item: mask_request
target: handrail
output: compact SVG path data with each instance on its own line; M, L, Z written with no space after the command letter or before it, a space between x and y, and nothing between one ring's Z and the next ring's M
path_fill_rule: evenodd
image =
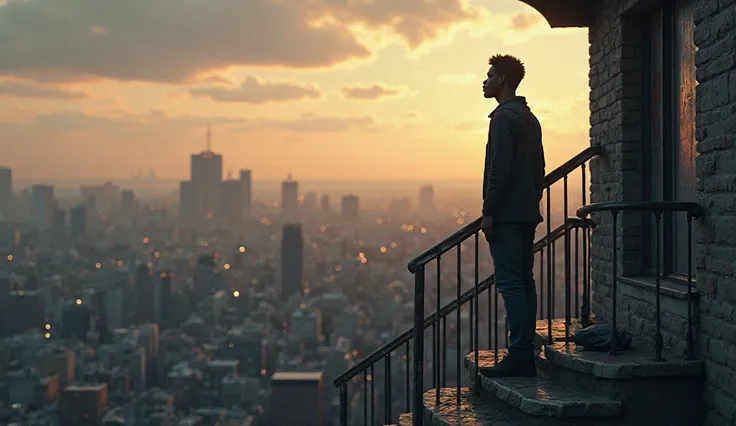
M607 211L646 211L655 213L674 212L687 212L694 218L701 217L704 213L703 207L699 204L694 202L654 202L649 201L645 202L603 202L590 204L579 208L576 213L579 218L584 219L592 213Z
M692 256L692 220L704 216L704 210L702 206L693 202L663 201L644 201L642 202L601 202L583 206L578 209L576 215L583 220L593 213L600 212L610 212L612 216L612 249L613 253L612 278L612 298L610 350L612 354L617 354L617 294L618 272L617 220L619 212L628 211L650 212L654 214L656 234L655 241L656 252L654 256L656 273L655 278L655 356L654 361L659 362L665 361L662 354L664 345L661 329L661 281L662 277L660 271L662 242L660 238L662 213L687 212L687 254L688 258L687 287L687 327L686 331L687 359L695 359L695 353L692 323L692 289L693 285Z
M414 326L373 352L358 363L335 378L333 383L337 386L351 379L371 365L375 363L391 352L399 348L413 337L414 331ZM567 230L577 227L596 226L592 221L585 219L569 218L565 223L557 227L550 235L550 239L553 243L558 240L564 235ZM439 312L439 319L454 311L457 307L457 298L453 300L441 308ZM478 284L478 293L490 288L495 282L495 277L493 274ZM475 289L471 288L462 294L460 301L461 306L473 298ZM438 312L434 312L425 318L423 327L425 329L432 325L437 320ZM534 252L536 253L547 246L547 236L538 239L534 246Z
M461 243L480 230L482 218L480 217L449 236L413 259L408 264L408 268L409 272L414 273L418 267L426 264L447 252L454 247ZM601 154L602 150L599 146L592 146L587 148L545 176L543 183L543 189L546 189L597 155Z

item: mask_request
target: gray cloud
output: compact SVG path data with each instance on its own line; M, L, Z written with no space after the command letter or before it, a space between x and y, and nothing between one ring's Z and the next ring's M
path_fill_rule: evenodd
M388 87L382 84L377 83L367 86L363 86L357 85L344 87L342 90L343 95L347 98L351 99L366 100L371 100L398 95L401 91L401 89Z
M230 89L222 87L208 87L191 89L189 92L192 96L207 97L213 100L221 102L236 102L254 104L262 104L271 102L297 100L310 98L314 99L322 97L322 91L316 86L290 82L269 82L260 80L254 77L247 77L239 87Z
M325 133L344 132L354 128L359 128L368 131L377 131L376 120L368 116L327 116L311 113L307 113L296 119L284 120L254 120L237 129L237 131L249 131L266 128L273 128L296 132Z
M35 83L13 80L0 80L0 95L4 95L20 97L35 98L58 99L83 99L88 97L88 94L80 91L70 90L52 86L35 84Z
M373 53L355 37L350 28L357 23L374 30L388 30L398 35L413 49L434 38L454 24L478 19L478 12L465 6L464 0L375 0L371 1L339 0L177 0L130 0L101 2L97 0L9 0L0 10L0 75L10 75L48 81L67 81L98 78L163 82L192 82L199 73L236 65L251 66L279 66L297 68L329 67L349 60L369 57Z

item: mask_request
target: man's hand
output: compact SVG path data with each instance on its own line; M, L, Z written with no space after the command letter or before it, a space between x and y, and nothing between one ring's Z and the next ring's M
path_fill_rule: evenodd
M481 230L484 234L487 241L491 239L489 238L493 235L492 234L493 216L483 216L482 219L481 226Z

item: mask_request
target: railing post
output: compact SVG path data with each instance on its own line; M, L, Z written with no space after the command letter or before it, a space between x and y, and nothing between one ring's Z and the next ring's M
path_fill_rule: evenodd
M462 352L461 338L462 334L461 311L461 299L462 291L461 293L462 277L462 256L461 251L462 243L457 245L457 253L456 257L457 265L457 279L456 296L457 300L456 317L456 401L458 408L460 405L460 372L462 368L462 358L461 350Z
M476 366L473 380L475 392L479 394L479 316L479 306L480 302L479 297L479 244L479 233L475 233L475 237L474 239L475 245L474 276L474 298L475 302L474 309L475 307L474 317L475 321L473 341L474 341L474 365Z
M617 228L618 210L612 210L612 227L613 249L613 270L612 293L612 312L611 335L610 341L611 347L610 352L615 355L617 352L617 281L618 267Z
M423 426L423 420L424 406L423 402L424 354L424 302L425 270L424 265L420 265L415 271L414 300L414 389L413 426Z
M660 298L661 274L660 267L661 257L661 247L660 236L661 218L662 214L659 210L655 212L656 232L656 282L655 303L656 317L655 354L655 361L660 362L665 360L662 355L663 345L663 340L661 332L661 304Z
M689 210L687 214L688 230L688 266L687 299L687 359L691 360L695 360L694 342L692 324L692 283L693 279L692 264L692 223L693 215Z
M340 422L341 426L348 426L348 395L347 382L345 382L340 385Z
M565 292L565 331L564 342L567 347L569 344L569 339L571 320L571 315L570 311L571 307L571 299L570 282L571 278L570 271L570 261L571 251L570 247L571 243L569 233L570 229L567 225L568 215L568 176L566 175L563 179L564 192L563 197L563 224L565 224L564 244L565 256L564 272L565 276L564 290Z
M552 301L552 292L554 291L552 287L553 261L553 250L551 238L551 195L550 188L547 186L546 193L547 200L546 207L547 236L546 240L547 244L547 299L548 333L548 344L553 345L552 320L553 320L552 315L553 310Z

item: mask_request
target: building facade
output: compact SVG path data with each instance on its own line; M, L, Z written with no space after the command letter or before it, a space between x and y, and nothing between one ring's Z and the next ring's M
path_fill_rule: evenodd
M691 240L692 256L689 260L686 214L663 215L658 238L652 214L626 213L619 214L615 234L611 214L601 213L593 217L599 225L593 234L592 251L593 313L603 321L612 318L613 242L616 238L618 257L617 323L632 332L643 344L653 344L655 301L654 272L659 265L661 273L662 334L665 351L684 355L687 312L685 280L689 269L694 273L697 292L692 314L695 324L695 356L704 361L705 382L702 394L704 409L702 425L733 425L736 390L731 379L736 373L736 333L732 333L736 316L736 281L733 264L736 248L736 187L733 183L736 170L736 61L736 2L729 0L602 0L597 2L524 0L542 13L553 27L583 26L589 28L590 53L590 143L602 148L602 154L591 161L590 202L615 201L695 201L704 208L704 217L694 220ZM655 251L660 240L660 257Z

